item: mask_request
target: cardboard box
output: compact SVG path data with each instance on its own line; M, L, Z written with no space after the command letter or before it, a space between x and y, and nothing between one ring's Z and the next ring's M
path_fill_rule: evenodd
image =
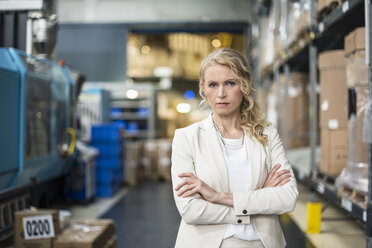
M114 224L113 220L109 219L90 219L85 220L81 220L77 221L54 240L54 248L102 248L107 244L114 234L115 230Z
M355 51L355 52L348 55L345 60L346 64L346 77L347 87L350 88L357 86L368 86L369 82L369 70L368 66L365 62L365 53L364 49L359 51Z
M106 244L103 248L116 248L117 246L117 240L116 236L112 236L111 238Z
M167 181L171 181L171 140L167 139L160 139L159 138L157 148L158 146L158 174L160 178L165 180Z
M365 27L360 27L355 29L347 35L345 36L344 41L344 45L345 55L347 55L356 51L363 50L365 50Z
M123 178L124 178L126 183L127 183L131 186L136 186L141 178L140 177L140 172L139 174L141 164L140 162L142 154L143 144L142 142L137 141L135 142L126 142L125 150L124 154L125 164L125 170L123 170L124 173Z
M348 106L348 93L346 83L346 78L345 71L343 68L331 70L320 71L320 127L323 128L335 129L342 128L347 128Z
M348 145L348 133L347 129L331 130L325 129L321 129L321 158L320 171L328 175L332 176L336 176L341 173L342 169L346 166L348 157L347 153Z
M344 50L329 50L318 54L318 64L319 70L325 70L339 68L344 68L345 66Z
M347 129L348 105L348 94L346 81L345 62L343 54L343 50L333 50L324 52L319 55L320 83L320 127L323 128L335 129L342 128Z
M37 210L33 211L29 210L19 211L14 213L14 247L19 248L53 248L53 242L54 238L35 239L27 240L24 237L24 233L23 218L25 217L49 215L52 215L54 230L56 236L60 233L59 212L60 211L51 209L52 210Z
M152 179L156 180L158 177L158 149L156 140L146 140L144 144L142 163L144 167L145 178Z
M305 135L309 130L309 118L308 120L309 112L309 95L307 91L308 81L308 75L303 73L293 72L289 81L288 90L288 117L286 120L284 115L285 109L285 78L283 74L281 77L281 89L280 112L279 116L280 124L280 128L279 132L282 139L284 142L285 134L285 127L287 127L289 132L287 143L287 147L288 149L299 147L308 146L309 138Z

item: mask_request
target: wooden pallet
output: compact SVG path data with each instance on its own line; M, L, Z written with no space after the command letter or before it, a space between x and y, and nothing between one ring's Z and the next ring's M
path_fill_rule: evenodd
M366 209L367 204L368 200L368 197L366 193L360 192L347 186L343 186L339 189L338 193L342 196L350 199L351 201L365 209Z
M329 3L329 4L318 11L317 19L318 23L322 22L326 17L341 5L343 1L337 0Z

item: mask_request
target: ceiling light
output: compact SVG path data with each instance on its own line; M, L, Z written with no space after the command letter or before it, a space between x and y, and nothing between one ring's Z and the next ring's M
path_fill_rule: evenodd
M221 45L221 41L219 39L216 39L212 40L212 46L216 48L219 48Z
M191 111L191 107L190 104L186 103L181 103L177 105L177 111L180 113L187 113Z
M131 89L129 89L126 93L127 98L132 99L134 99L138 97L138 91Z

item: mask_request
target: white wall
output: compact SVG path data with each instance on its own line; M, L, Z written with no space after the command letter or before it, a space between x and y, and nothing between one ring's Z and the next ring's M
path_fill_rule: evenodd
M250 10L252 10L255 0L56 0L58 19L60 23L105 23L109 22L122 23L155 22L226 22L234 21L243 22L249 21L250 15Z

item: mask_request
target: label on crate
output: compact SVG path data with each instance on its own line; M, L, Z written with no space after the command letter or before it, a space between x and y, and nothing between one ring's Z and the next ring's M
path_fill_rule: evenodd
M366 222L367 220L367 215L365 209L363 212L363 221Z
M324 194L325 189L325 185L322 183L318 183L316 187L316 189L320 194Z
M23 221L24 235L26 240L33 239L53 238L55 236L52 215L42 215L44 216L39 216L23 217Z
M341 205L343 208L349 212L353 211L352 210L352 202L348 199L344 197L343 197L341 201Z
M344 13L349 10L349 2L347 1L342 4L342 9L343 13Z
M319 32L323 32L324 30L324 23L322 22L320 23L319 24L318 28Z

